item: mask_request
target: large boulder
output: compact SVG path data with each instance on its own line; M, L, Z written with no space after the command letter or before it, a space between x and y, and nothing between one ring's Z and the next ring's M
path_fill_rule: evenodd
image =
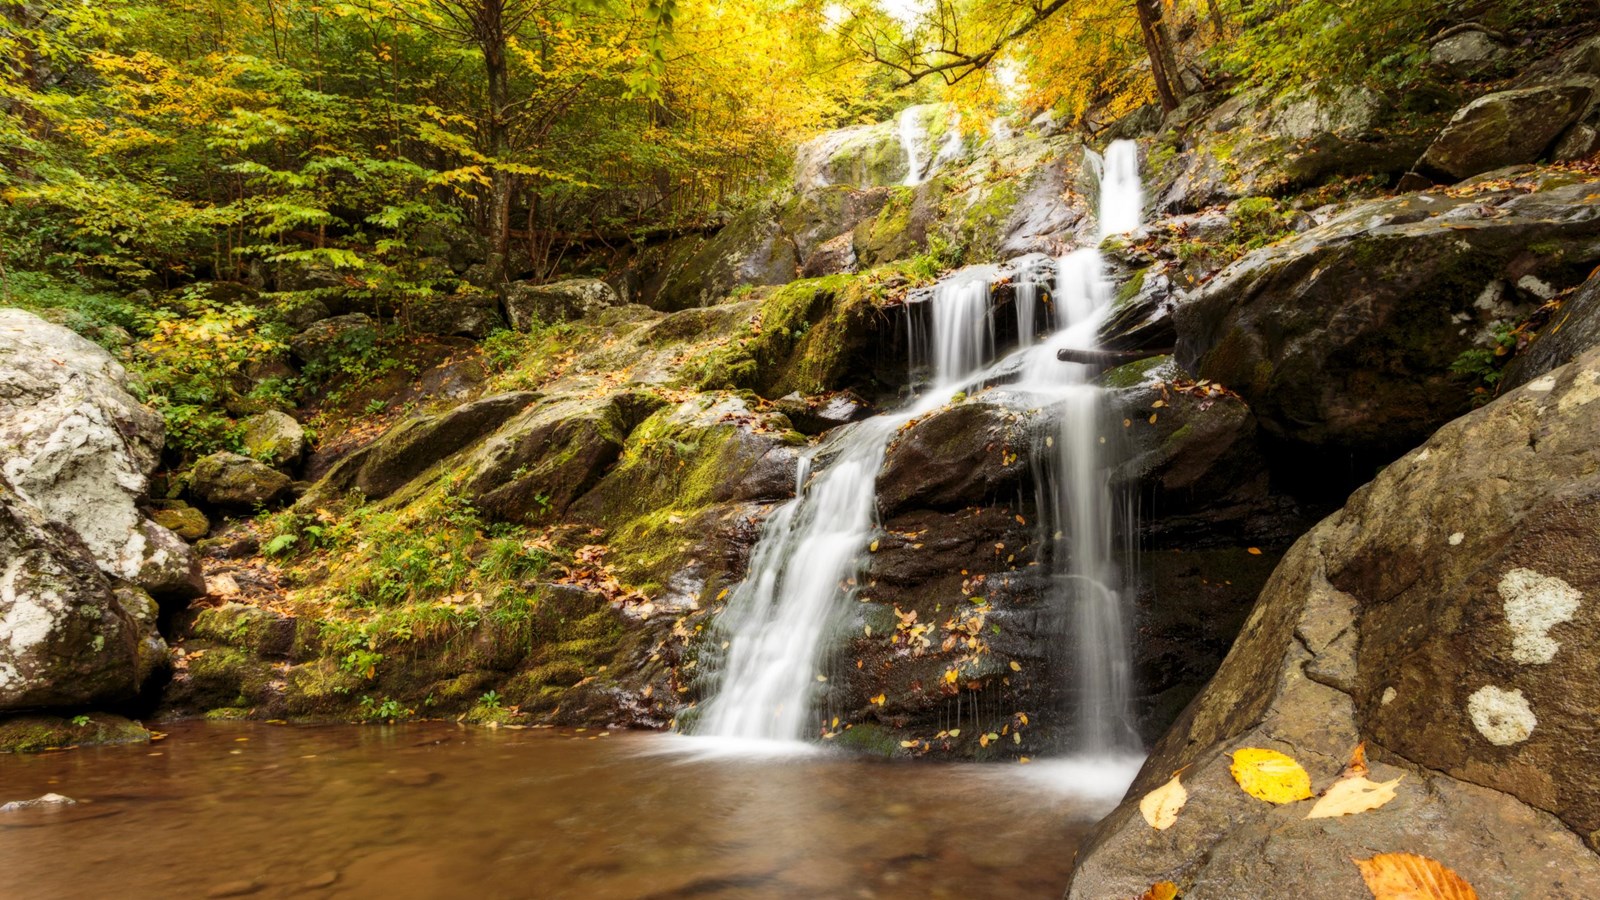
M246 509L273 503L285 497L290 492L291 482L287 475L249 457L229 452L219 452L207 456L196 462L189 474L189 491L198 499L214 506L237 509Z
M1430 45L1428 63L1450 77L1467 78L1483 73L1506 55L1507 50L1500 40L1483 30L1473 27L1465 27L1460 29L1453 29L1447 34L1434 40Z
M800 271L801 262L793 240L783 231L774 210L765 205L757 205L738 214L711 238L682 244L667 262L658 278L658 286L646 300L652 307L669 311L714 305L723 302L736 289L747 286L782 285L794 280Z
M1591 675L1600 644L1600 442L1600 349L1442 428L1430 441L1393 464L1293 547L1272 576L1230 654L1210 684L1155 747L1128 795L1083 851L1068 897L1135 896L1158 880L1174 880L1185 897L1295 896L1369 898L1353 859L1400 851L1438 859L1472 884L1481 896L1576 897L1600 881L1600 744L1593 740L1600 685ZM1249 746L1289 753L1310 773L1314 790L1328 787L1363 740L1376 782L1400 778L1394 801L1359 815L1307 820L1311 800L1273 806L1242 792L1230 774L1230 754ZM1158 832L1143 821L1138 800L1179 771L1189 796L1173 827Z
M511 417L537 400L539 395L531 392L515 392L491 396L459 406L436 416L416 416L402 421L377 440L341 459L301 502L311 508L336 494L358 489L369 501L387 497L439 462L493 433Z
M546 398L522 410L467 455L461 465L468 474L461 488L464 495L489 516L502 521L522 521L564 512L573 501L593 486L619 456L628 434L661 401L643 393L623 393L601 398L565 395Z
M980 401L968 401L944 408L910 424L889 447L877 481L878 507L886 518L907 509L920 508L951 510L1013 500L1029 474L1029 452L1034 439L1027 415L1023 411Z
M1579 282L1600 258L1600 197L1591 184L1563 177L1546 180L1530 176L1511 189L1497 190L1493 183L1456 197L1412 195L1360 204L1328 223L1244 257L1176 309L1177 359L1188 371L1241 393L1269 438L1379 462L1391 458L1469 408L1480 384L1462 364L1497 347L1496 328L1509 329L1561 287Z
M1582 116L1594 99L1594 85L1582 80L1496 92L1479 98L1461 108L1425 152L1417 168L1455 181L1512 165L1531 163L1543 157L1565 130Z
M148 476L159 461L164 442L162 418L128 394L128 374L105 350L68 330L20 310L0 308L0 474L45 517L76 532L106 575L130 581L154 592L190 595L200 592L198 563L187 545L172 532L147 519L136 505L148 491Z
M540 324L550 324L593 317L603 310L619 305L623 302L615 290L605 282L595 278L574 278L547 284L514 283L506 288L504 299L506 317L513 330L527 331Z
M153 635L153 614L147 624L123 609L93 554L71 529L52 522L0 477L0 711L119 702L132 698L142 681L141 650L145 638Z

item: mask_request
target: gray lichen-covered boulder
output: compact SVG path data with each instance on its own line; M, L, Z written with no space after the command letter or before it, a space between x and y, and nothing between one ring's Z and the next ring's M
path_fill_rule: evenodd
M125 610L91 552L71 530L51 521L0 477L0 711L120 702L131 698L154 663L142 645L154 633L153 608L136 610L138 617Z
M188 546L172 532L145 518L136 505L148 491L148 476L159 460L165 437L161 417L128 394L128 374L105 350L68 330L20 310L0 309L0 475L45 517L76 532L104 572L158 593L191 594L199 593L198 565Z
M1429 47L1428 64L1451 77L1466 78L1481 74L1490 68L1508 52L1500 40L1483 30L1472 27L1463 27L1433 41Z
M1175 311L1179 339L1176 356L1185 369L1241 393L1270 437L1299 445L1380 459L1391 458L1470 406L1477 383L1461 366L1464 354L1494 350L1496 328L1514 325L1559 289L1581 281L1600 258L1600 194L1575 176L1526 176L1504 190L1492 183L1455 197L1421 194L1358 204L1330 222L1242 258Z
M214 506L238 509L270 504L282 499L289 493L291 482L288 476L254 459L230 452L218 452L205 457L196 462L189 473L189 491L196 498Z
M1157 880L1174 880L1185 897L1298 896L1369 898L1352 858L1402 851L1438 859L1472 884L1481 896L1579 897L1600 881L1600 746L1592 738L1600 688L1592 673L1600 628L1600 442L1600 349L1573 362L1452 423L1387 469L1293 547L1273 574L1230 654L1211 682L1154 749L1124 803L1102 825L1080 857L1068 897L1135 896ZM1247 746L1287 752L1309 771L1314 791L1328 787L1363 740L1377 781L1400 779L1394 801L1360 815L1307 820L1311 800L1274 806L1242 792L1229 774L1230 753ZM1189 796L1173 827L1157 832L1140 816L1139 798L1180 771Z
M274 410L257 414L244 420L242 442L247 453L256 459L283 470L292 470L303 458L308 447L304 427L291 416L283 412Z
M1508 166L1535 162L1544 156L1565 130L1582 116L1594 99L1595 83L1590 79L1507 90L1483 96L1461 108L1425 152L1418 164L1420 170L1456 181Z
M507 320L514 330L527 331L539 324L549 324L593 317L603 310L619 305L623 302L616 291L604 281L592 278L576 278L545 284L516 283L507 287L503 301Z

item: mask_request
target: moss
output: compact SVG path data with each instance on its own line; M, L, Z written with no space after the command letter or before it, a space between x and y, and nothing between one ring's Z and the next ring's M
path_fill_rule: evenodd
M44 715L22 716L0 720L0 753L29 753L62 748L148 742L152 735L137 723L119 716L100 713L92 713L72 719Z
M249 719L250 711L249 707L219 707L205 711L204 718L209 721L231 721Z
M1134 272L1117 290L1114 302L1114 308L1120 308L1126 305L1139 295L1143 289L1149 269L1145 268Z
M899 737L893 732L875 723L862 723L846 729L838 734L830 743L843 749L862 754L890 758L900 754Z
M1101 377L1104 386L1111 389L1126 389L1146 383L1151 372L1172 361L1172 356L1154 356L1117 367L1104 373Z

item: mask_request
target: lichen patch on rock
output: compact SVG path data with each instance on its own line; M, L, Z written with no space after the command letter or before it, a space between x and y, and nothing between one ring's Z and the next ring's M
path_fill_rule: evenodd
M1536 726L1537 720L1521 690L1515 689L1507 691L1489 684L1477 690L1468 698L1467 711L1476 730L1496 746L1509 746L1527 740Z
M1512 657L1515 661L1526 665L1550 663L1561 645L1547 634L1554 626L1571 620L1579 606L1583 594L1561 579L1543 575L1528 568L1517 568L1505 573L1497 588L1503 600L1506 619L1513 633Z

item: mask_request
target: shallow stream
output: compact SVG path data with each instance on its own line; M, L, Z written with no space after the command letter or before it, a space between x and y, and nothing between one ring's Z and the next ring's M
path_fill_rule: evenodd
M1094 820L1111 808L1134 773L1125 765L1036 761L1030 764L887 763L824 754L766 759L685 756L683 737L570 729L493 731L439 723L314 727L199 722L178 724L158 743L0 757L0 803L58 793L80 801L77 805L0 814L0 894L9 900L243 895L255 897L404 898L1060 897L1078 844Z

